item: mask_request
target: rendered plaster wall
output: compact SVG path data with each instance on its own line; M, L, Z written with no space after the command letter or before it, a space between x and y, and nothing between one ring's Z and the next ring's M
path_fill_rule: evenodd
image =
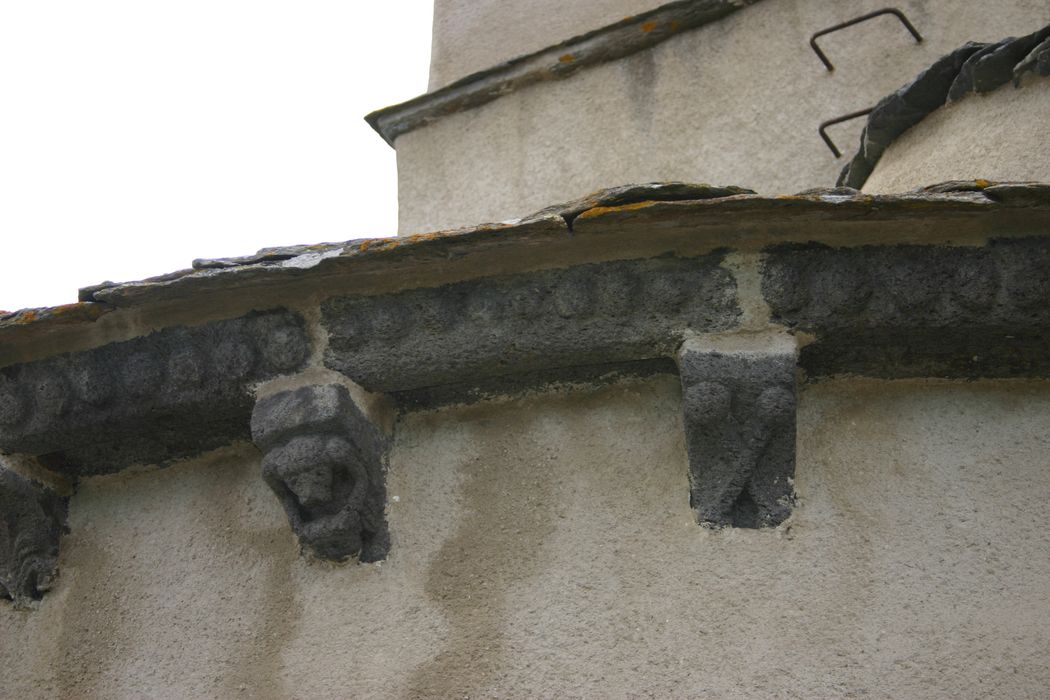
M1050 382L831 381L806 386L800 395L797 482L801 503L787 526L776 530L702 530L688 508L678 379L667 377L411 415L400 422L388 478L393 552L382 564L337 566L308 563L298 556L285 516L262 480L254 447L227 448L165 470L88 478L70 503L70 533L63 539L60 578L36 611L19 612L0 605L0 695L8 697L510 697L541 696L846 697L1039 697L1048 685L1050 532L1040 516L1050 495Z
M473 73L616 22L632 15L651 10L664 4L664 0L591 0L567 3L554 0L532 0L526 3L503 0L435 0L429 88L433 90Z
M813 32L885 5L875 0L829 3L800 0L764 0L716 22L676 36L652 48L614 62L585 69L566 79L547 81L507 94L485 105L448 116L396 138L399 175L399 231L404 234L510 219L606 187L630 183L677 180L742 185L766 194L793 193L810 187L833 186L846 159L859 143L862 118L828 129L845 157L835 159L816 131L822 121L870 106L911 79L940 56L971 40L991 40L1027 33L1050 22L1050 10L1042 0L1013 0L1007 3L961 3L948 0L898 2L926 39L918 45L894 17L881 17L822 38L819 42L837 69L828 73L807 43Z
M1046 135L1046 116L1050 111L1050 79L1028 76L1019 90L1008 85L986 95L973 95L937 110L890 145L867 180L863 190L871 193L901 192L934 182L978 179L1050 182L1050 140Z

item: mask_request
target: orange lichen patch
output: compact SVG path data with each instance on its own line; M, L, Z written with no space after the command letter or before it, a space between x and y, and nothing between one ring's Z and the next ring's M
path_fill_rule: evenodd
M654 30L658 26L658 22L648 21L641 24L640 27L643 33L648 33Z
M78 319L88 319L92 320L96 319L112 310L110 307L101 304L90 302L78 302L57 306L50 309L51 317L75 317Z
M593 207L585 211L578 215L577 219L591 218L612 212L619 212L643 209L662 202L654 200L646 200L644 201L616 206L599 206Z
M569 63L575 60L574 54L568 53L559 57L559 62L564 63Z
M438 232L417 233L409 235L403 238L408 242L414 244L432 240L436 240L444 238L450 235L454 235L454 231L436 231Z
M21 326L47 322L64 324L95 320L101 316L115 309L108 305L90 302L78 302L54 307L22 310L3 320L0 324L6 326L10 325Z
M359 252L363 253L367 251L381 252L396 248L402 244L405 239L394 237L383 238L367 239L360 242L358 249Z
M982 189L986 188L990 186L995 183L985 179L976 179L974 182L977 187Z

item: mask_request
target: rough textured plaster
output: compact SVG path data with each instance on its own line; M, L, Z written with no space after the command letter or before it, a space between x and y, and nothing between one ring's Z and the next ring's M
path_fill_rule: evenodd
M595 0L567 3L556 0L535 0L525 3L496 0L436 0L434 10L429 89L433 90L470 74L621 20L628 16L654 9L664 4L667 0Z
M869 106L928 67L936 58L970 40L996 41L1005 36L1025 34L1050 22L1050 10L1039 0L992 4L910 0L898 3L926 38L917 45L893 17L880 18L822 38L821 45L837 68L829 74L807 44L814 31L885 5L874 0L819 4L802 0L764 0L718 22L672 38L649 51L516 92L481 107L451 116L398 138L400 233L405 234L508 219L612 185L663 180L734 183L772 194L834 184L845 159L835 159L816 133L819 122ZM858 142L863 119L830 128L830 134L843 149Z
M71 502L70 533L62 541L59 582L53 597L30 615L0 609L3 639L0 664L5 670L3 694L14 697L227 697L243 689L248 697L258 697L262 688L275 697L280 689L273 653L294 631L300 608L289 576L299 556L280 507L260 477L255 449L225 449L167 470L123 474L84 480Z
M541 50L489 68L456 81L441 89L368 114L364 119L392 146L399 135L424 126L444 116L476 107L535 83L562 79L593 66L615 61L661 43L674 34L686 32L718 20L758 0L680 0L638 15L631 16L595 31L546 47Z
M31 614L0 606L0 655L4 694L14 697L415 697L428 693L446 696L673 697L1029 697L1042 695L1050 681L1045 651L1050 644L1048 533L1040 514L1050 493L1050 383L830 382L804 388L799 402L797 487L803 502L784 528L762 531L697 529L687 503L678 380L667 377L587 392L520 399L408 416L400 425L390 467L392 555L380 565L319 566L300 559L280 507L262 481L254 449L227 450L165 470L88 479L73 498L56 587Z
M1045 133L1046 116L1050 111L1050 77L1027 76L1018 90L1009 85L984 95L973 95L937 110L890 145L863 187L863 191L874 193L903 192L931 182L966 179L1050 181L1050 142Z

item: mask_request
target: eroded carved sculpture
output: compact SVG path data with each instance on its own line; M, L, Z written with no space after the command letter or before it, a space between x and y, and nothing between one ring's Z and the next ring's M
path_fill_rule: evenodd
M789 340L752 350L730 351L707 348L687 341L677 357L683 389L684 420L689 460L690 502L700 524L714 527L774 527L790 516L794 498L793 481L795 462L796 402L795 355Z
M339 562L355 555L364 563L384 559L389 547L389 537L385 514L385 463L389 438L356 406L345 386L333 385L309 386L272 395L257 402L251 420L253 440L263 452L263 476L281 502L302 546L320 558Z
M0 468L0 596L11 599L17 607L27 607L49 589L57 575L58 548L60 535L65 530L66 500L47 488L12 471Z

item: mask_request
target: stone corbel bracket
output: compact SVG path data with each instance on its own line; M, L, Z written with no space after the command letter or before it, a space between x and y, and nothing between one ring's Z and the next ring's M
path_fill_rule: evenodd
M345 386L330 384L284 391L262 398L256 403L251 420L252 438L264 454L262 465L264 479L278 497L303 548L321 559L340 561L355 556L364 563L384 559L389 548L389 535L385 515L385 467L390 439L357 407Z
M711 340L692 339L685 342L676 356L683 388L683 416L689 460L690 503L701 525L716 527L776 527L790 515L794 499L793 482L795 464L796 408L796 347L794 338L786 334L755 334Z
M16 607L29 607L49 589L57 575L58 556L60 535L65 529L67 501L51 490L12 471L0 468L0 597L11 599Z

